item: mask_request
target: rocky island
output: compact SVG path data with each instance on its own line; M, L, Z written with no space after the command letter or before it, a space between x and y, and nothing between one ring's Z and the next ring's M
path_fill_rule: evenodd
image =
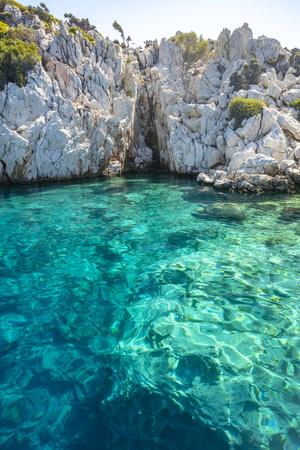
M1 64L9 64L6 50L10 39L36 47L36 59L26 66L23 80L14 80L9 73L2 73L0 99L0 182L23 183L48 180L61 180L104 175L120 175L127 171L143 171L164 170L177 174L197 175L199 183L213 186L217 189L257 192L271 191L294 192L300 182L300 123L298 119L300 100L300 51L283 48L277 40L263 36L256 38L247 24L231 32L227 29L223 30L216 41L208 40L195 58L191 44L180 31L173 38L147 42L145 48L131 48L105 38L91 26L74 26L73 20L58 21L43 6L27 8L12 0L1 0Z

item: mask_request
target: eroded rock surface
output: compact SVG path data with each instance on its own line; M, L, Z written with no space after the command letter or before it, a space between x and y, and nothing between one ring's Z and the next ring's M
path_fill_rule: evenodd
M95 31L88 32L95 43L90 42L78 31L72 34L65 23L52 26L52 31L46 31L35 15L28 24L36 29L37 40L42 54L42 61L29 76L26 87L20 88L10 82L0 94L0 181L23 182L50 179L62 179L102 175L121 175L125 170L142 171L163 169L180 174L204 174L198 177L199 183L212 184L219 189L225 188L254 192L266 190L266 177L271 177L268 190L293 191L299 182L300 124L291 103L300 98L300 78L295 54L283 49L278 41L262 36L255 40L247 23L232 33L225 28L216 41L209 44L214 48L210 56L190 66L185 63L182 50L173 42L163 39L159 45L156 41L148 43L146 48L123 49ZM263 100L266 106L261 114L243 121L238 129L230 119L227 105L235 96ZM20 11L15 7L12 12L16 25L25 21ZM288 168L280 164L283 160L294 162ZM215 177L216 171L223 172L222 179Z

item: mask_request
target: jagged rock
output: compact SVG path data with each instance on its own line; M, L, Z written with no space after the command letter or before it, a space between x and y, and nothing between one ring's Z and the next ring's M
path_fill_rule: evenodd
M250 144L250 148L248 148L243 151L235 153L232 157L230 163L228 167L228 171L229 173L234 172L241 169L241 168L246 161L250 158L254 156L255 156L255 152L256 146L252 144Z
M278 162L273 158L264 155L258 154L249 158L243 162L240 168L239 173L250 174L264 174L270 176L274 176L279 173L279 169Z
M260 179L262 189L285 189L287 179L290 187L298 179L295 165L282 162L280 169L287 177L278 178L278 163L287 159L299 161L300 126L294 109L284 107L300 97L300 81L294 66L288 67L287 63L291 57L290 53L282 49L278 41L264 37L253 39L252 31L246 24L231 33L224 28L215 44L210 42L210 49L214 51L215 57L199 61L190 67L183 62L183 50L170 40L148 43L145 49L123 49L95 31L90 32L96 44L89 42L80 32L70 33L67 24L63 22L46 31L42 22L36 17L26 18L18 8L11 7L14 15L13 24L35 25L37 41L42 53L42 64L38 64L28 76L27 85L22 88L9 84L0 95L0 180L13 182L101 175L119 175L126 170L148 170L159 165L174 173L199 174L198 181L204 184L213 184L218 189L239 189L257 192ZM234 121L229 118L228 105L234 96L264 100L267 106L262 113L244 121L238 129L234 129Z
M287 145L287 140L280 127L278 123L275 123L271 131L262 139L258 143L258 148L257 152L275 159L279 162L286 159L287 153L286 155Z
M296 140L300 141L300 122L292 117L291 115L283 114L281 112L278 116L277 120L281 128L291 134Z
M250 118L244 122L242 127L236 130L236 134L240 137L249 142L255 142L263 136L270 132L276 121L276 116L274 111L265 108L262 114L255 116Z
M300 89L290 89L282 95L282 98L285 104L288 106L293 102L300 99ZM286 83L285 79L284 82Z
M255 42L255 51L256 57L262 66L273 63L277 61L280 54L284 52L279 42L275 39L269 38L265 36L260 36Z
M251 29L249 28L248 24L245 23L243 26L233 31L232 35L230 36L228 57L229 61L233 61L241 59L248 59L251 53L252 47L253 34Z
M216 46L215 51L216 51L216 55L218 58L222 58L229 59L229 51L230 33L231 35L230 30L226 29L223 29L218 38L216 42Z

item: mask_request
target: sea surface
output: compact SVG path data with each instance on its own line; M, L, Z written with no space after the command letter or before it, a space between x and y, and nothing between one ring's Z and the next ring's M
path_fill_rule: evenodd
M200 189L194 181L168 176L134 176L128 177L51 185L0 187L0 448L6 450L272 450L300 450L300 196L246 196L218 193L208 188Z

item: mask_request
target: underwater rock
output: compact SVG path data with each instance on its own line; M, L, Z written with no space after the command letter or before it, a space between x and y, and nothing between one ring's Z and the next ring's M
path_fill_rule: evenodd
M229 205L222 206L212 206L198 212L194 215L197 217L204 220L218 220L231 223L242 223L246 218L246 214L242 211L237 206Z
M287 222L291 222L300 220L300 208L294 207L286 207L282 209L279 216L279 220Z

